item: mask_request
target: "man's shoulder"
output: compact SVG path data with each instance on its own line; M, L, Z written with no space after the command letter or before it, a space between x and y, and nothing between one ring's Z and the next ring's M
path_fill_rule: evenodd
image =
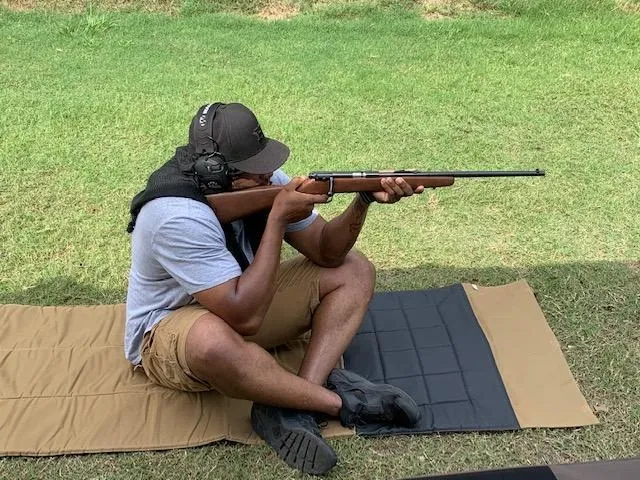
M220 224L212 209L207 205L202 202L190 198L182 197L160 197L149 202L141 209L137 223L145 224L151 227L156 231L163 226L181 224L189 225L189 228L195 228L196 225L201 225L217 229L221 228Z
M273 185L285 185L290 182L290 177L281 169L276 169L278 170L274 171L270 180Z
M159 197L148 202L139 213L143 214L157 216L162 218L183 217L188 218L195 214L196 215L215 218L214 214L210 207L202 202L195 200L191 198L183 197L167 196L169 197Z

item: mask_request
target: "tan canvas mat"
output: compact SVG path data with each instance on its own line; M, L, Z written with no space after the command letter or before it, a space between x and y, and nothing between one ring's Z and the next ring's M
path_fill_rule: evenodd
M132 368L125 359L123 351L124 305L53 307L0 305L0 455L52 455L70 453L108 452L167 449L202 445L224 439L247 443L259 442L249 423L250 402L230 399L215 393L187 393L174 391L151 384L141 370ZM478 287L464 285L468 298L489 342L520 424L524 427L576 426L597 423L569 370L559 346L526 282L522 281L501 287ZM273 352L279 362L295 372L304 352L304 342L296 341ZM332 422L322 431L325 436L354 435L353 431L342 427L336 422Z

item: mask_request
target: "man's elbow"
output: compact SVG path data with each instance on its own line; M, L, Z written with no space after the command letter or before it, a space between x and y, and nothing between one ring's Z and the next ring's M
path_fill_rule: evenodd
M233 329L237 333L242 336L252 336L256 335L259 331L263 321L263 318L259 316L254 316L252 317L245 317L232 322L228 322Z
M235 286L231 286L233 292L221 298L215 299L210 295L200 293L195 295L196 300L206 309L225 323L237 333L243 336L251 336L256 334L259 330L263 322L264 314L263 309L259 306L241 296L235 295Z
M343 264L345 260L344 256L340 257L323 257L314 262L315 263L322 267L329 268L335 268L339 267Z
M328 252L320 250L314 257L309 259L321 267L330 268L336 268L341 266L345 261L348 252L343 254L332 254Z
M210 312L217 316L233 330L241 336L253 336L259 331L263 321L263 316L250 312L237 310L235 311L228 311L222 314L213 311L212 309L208 308Z

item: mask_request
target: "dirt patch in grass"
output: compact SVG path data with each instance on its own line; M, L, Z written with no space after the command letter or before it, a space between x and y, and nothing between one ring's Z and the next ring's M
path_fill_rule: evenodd
M621 10L627 13L640 14L640 1L636 0L617 0L617 7Z
M429 20L434 20L453 17L461 15L482 12L494 14L500 14L502 13L479 1L467 0L421 0L420 3L422 10L422 17Z
M3 7L18 11L24 11L33 9L37 7L36 0L26 0L12 1L14 0L6 1L2 0L0 3Z
M47 10L76 13L85 11L91 8L97 8L101 10L115 10L157 12L176 14L179 10L182 2L177 0L102 0L98 2L90 0L50 0L46 1L36 0L0 0L0 5L16 11L41 10Z
M93 8L101 10L128 11L141 11L172 14L178 14L185 5L185 0L37 0L0 0L0 5L16 11L43 10L77 13ZM429 20L447 18L480 12L496 14L501 14L479 0L419 0L415 4L424 18ZM303 2L296 0L264 0L256 13L258 17L267 20L279 20L292 18L300 13L300 6ZM311 0L311 9L354 3L353 0ZM633 0L619 0L620 8L630 11L637 11L639 7ZM216 10L226 10L225 5L231 10L237 11L232 1L222 1Z
M258 11L258 17L259 17L265 20L280 20L292 18L299 13L299 6L279 0L272 0L265 3Z

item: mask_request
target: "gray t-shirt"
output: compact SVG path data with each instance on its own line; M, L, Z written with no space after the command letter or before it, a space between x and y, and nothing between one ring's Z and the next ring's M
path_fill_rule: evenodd
M126 303L125 356L134 366L140 363L140 345L145 333L151 330L153 326L168 314L182 306L195 302L193 294L216 286L241 275L242 271L234 257L226 248L225 237L220 223L210 207L196 200L180 197L161 197L144 205L137 218L131 245L131 265ZM232 223L238 241L249 261L253 261L253 254L240 220ZM287 232L303 230L313 223L317 215L316 210L306 219L288 225ZM278 169L270 179L273 185L283 185L289 182L289 177Z

